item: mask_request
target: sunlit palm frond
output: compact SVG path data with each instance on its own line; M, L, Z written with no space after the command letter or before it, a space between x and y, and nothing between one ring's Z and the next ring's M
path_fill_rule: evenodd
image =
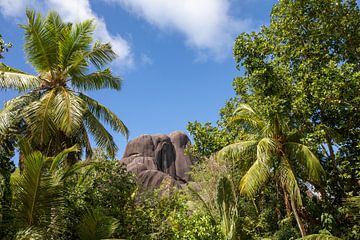
M265 137L260 140L257 145L257 159L262 162L264 162L269 159L276 149L276 142L271 138Z
M86 57L87 60L99 69L100 69L104 66L112 61L117 57L116 53L112 50L110 43L107 43L103 44L97 41L94 45L92 50Z
M88 111L84 114L84 118L87 129L89 130L91 134L94 138L98 147L100 147L106 149L110 156L114 157L118 149L116 144L112 136L104 127L93 114L89 111Z
M55 98L56 94L56 90L52 89L41 97L40 101L35 101L30 104L24 109L23 114L25 120L29 130L29 135L32 139L36 139L40 144L44 143L55 134L55 127L54 123L52 119L52 114L53 102Z
M21 226L27 227L40 225L44 221L46 221L43 216L50 216L51 209L56 207L63 202L61 189L59 183L53 180L51 176L45 173L44 170L46 159L40 152L34 152L26 157L25 164L25 169L21 175L14 179L14 199L16 214L16 219Z
M22 111L24 107L25 107L31 103L31 102L36 101L40 99L41 95L38 91L31 91L31 92L18 96L9 100L4 103L4 111L5 109L8 111Z
M50 72L57 62L56 47L54 37L55 37L46 27L46 23L41 14L35 12L35 11L27 9L26 13L28 21L28 25L21 25L25 30L25 42L24 46L25 52L27 56L27 60L33 65L38 72Z
M264 122L259 116L249 105L245 104L240 104L240 105L235 111L233 117L231 117L230 122L230 123L245 124L249 127L254 131L261 131L261 130L264 126Z
M258 141L256 140L251 140L249 141L243 141L229 145L220 150L217 155L218 160L223 161L227 159L237 159L242 157L240 156L246 156L253 153L256 153L256 148Z
M313 181L316 183L321 183L325 174L325 172L321 165L320 161L308 147L302 144L293 142L289 142L285 143L285 148L290 157L294 159L300 163L302 167L304 167L308 175L309 180Z
M97 90L105 88L115 89L116 90L120 90L121 88L121 78L113 75L110 69L104 69L106 70L101 70L90 74L88 75L74 76L71 80L72 85L76 87L77 89L82 90Z
M256 160L250 168L242 178L240 182L240 191L241 193L250 197L254 197L261 187L268 181L270 174L270 170L266 163L261 162L260 160Z
M129 133L128 129L122 121L117 117L115 113L114 113L103 105L98 102L95 100L85 95L80 93L79 96L81 98L87 103L89 111L97 118L106 123L110 125L111 128L117 132L121 133L123 135L127 138Z
M23 95L21 95L10 100L4 103L4 107L0 112L0 135L5 136L3 135L7 135L11 133L17 132L18 125L19 125L22 119L22 112L24 108L32 102L37 100L40 96L39 92L34 91Z
M294 199L297 206L300 207L302 206L302 201L300 191L296 177L294 172L287 158L283 157L277 170L278 178L280 182L280 183L283 187L289 193L290 197Z
M55 55L54 56L51 63L52 69L56 69L59 65L60 61L60 56L62 56L61 47L60 47L65 38L69 28L70 28L71 24L64 23L57 12L53 11L52 11L50 12L49 12L45 20L44 21L44 26L46 30L52 37L48 39L51 43L52 48L51 52Z
M95 29L94 20L87 20L74 25L70 26L64 37L64 40L60 42L59 49L60 53L59 59L59 63L63 70L67 69L73 54L79 51L86 51L90 50L89 47L92 41L92 35Z
M67 136L71 136L77 133L82 125L83 117L85 110L86 105L84 101L78 96L71 91L63 87L59 87L56 92L56 95L53 102L53 114L54 118L53 120L56 125L58 129L62 130Z
M39 88L41 86L41 82L42 82L38 77L18 70L8 66L2 63L0 63L0 89L12 89L20 91L25 91L31 89Z
M247 104L241 104L236 108L235 113L246 113L252 115L256 115L256 113L252 107Z

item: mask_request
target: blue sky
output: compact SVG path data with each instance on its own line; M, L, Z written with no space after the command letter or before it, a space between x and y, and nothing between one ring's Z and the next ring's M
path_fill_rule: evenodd
M167 133L177 130L186 131L186 126L189 121L214 122L218 119L218 111L224 105L225 101L234 95L231 84L233 79L241 73L236 70L232 55L232 45L236 36L243 31L258 30L261 25L268 24L271 7L276 1L270 0L78 0L0 0L0 32L6 41L11 41L14 46L6 55L3 61L9 65L33 73L33 69L27 64L22 50L23 40L23 31L16 24L24 23L25 7L29 6L46 14L49 10L57 10L66 21L79 21L89 18L94 18L98 27L95 37L103 41L112 43L119 57L111 66L114 72L123 78L123 89L119 92L107 90L87 93L114 111L126 124L130 130L130 139L146 133ZM114 135L120 149L117 156L121 157L127 141L120 135ZM1 91L0 96L1 103L17 95L17 92Z

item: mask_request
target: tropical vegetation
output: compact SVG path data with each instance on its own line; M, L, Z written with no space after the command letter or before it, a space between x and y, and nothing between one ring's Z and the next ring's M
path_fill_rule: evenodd
M239 34L234 44L235 67L242 72L233 82L235 96L226 102L216 123L189 122L187 127L194 144L187 146L186 153L196 161L190 173L192 182L180 189L163 187L156 189L144 189L138 184L135 176L127 170L123 163L115 159L118 148L107 127L127 137L128 130L124 123L109 109L86 94L88 90L121 89L121 79L107 67L116 56L109 43L93 41L94 22L89 20L75 24L64 22L56 12L51 12L45 17L32 10L26 10L27 24L21 26L25 33L25 53L28 61L34 68L36 74L29 74L0 62L0 90L18 90L20 95L6 102L0 112L0 239L95 239L168 239L201 240L270 239L279 240L302 239L360 239L360 64L360 12L357 0L280 0L272 9L270 23L255 32ZM0 37L0 58L6 62L6 52L11 46ZM17 150L20 156L19 167L15 166L13 158ZM98 147L93 149L91 138Z

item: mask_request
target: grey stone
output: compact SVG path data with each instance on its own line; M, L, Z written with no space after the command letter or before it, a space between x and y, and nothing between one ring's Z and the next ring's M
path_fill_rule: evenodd
M188 156L184 152L187 145L190 141L186 134L180 131L176 131L168 135L161 134L147 135L142 135L134 139L127 144L122 160L124 164L126 164L128 170L136 174L139 181L144 187L158 187L161 185L180 187L182 185L187 183L190 179L188 173L190 170L193 163L192 159Z

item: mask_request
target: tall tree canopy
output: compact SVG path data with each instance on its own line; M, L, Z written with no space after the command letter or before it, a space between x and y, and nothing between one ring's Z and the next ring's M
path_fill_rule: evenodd
M93 136L98 146L106 150L110 156L114 156L117 151L117 147L112 136L101 123L102 121L110 125L113 130L127 136L129 131L122 121L110 110L95 100L84 94L85 90L97 90L106 88L121 90L121 79L113 75L110 68L103 68L116 57L109 43L94 42L92 37L95 27L94 22L89 20L75 24L63 22L57 13L51 11L46 18L31 10L27 10L26 15L29 23L21 26L25 31L25 44L24 48L28 62L33 66L37 73L36 75L29 74L1 63L0 68L1 73L0 82L0 89L14 89L19 91L23 94L5 103L5 107L0 113L0 130L1 136L8 135L12 131L21 136L23 140L29 141L34 149L38 149L48 155L53 155L77 143L85 149L88 157L92 155L89 133Z
M360 194L360 100L359 96L360 86L360 11L356 0L281 0L273 7L269 26L263 26L259 31L239 34L234 46L234 55L237 68L243 70L243 75L234 80L233 85L237 96L230 100L221 111L221 118L215 130L206 126L192 124L188 126L194 136L195 148L200 155L205 150L219 151L218 147L227 141L231 143L245 140L245 134L252 131L247 125L233 125L230 120L236 108L244 103L254 107L259 115L266 119L272 119L278 115L299 137L299 143L308 145L319 158L326 172L327 178L325 189L327 197L321 208L334 217L333 234L341 235L347 232L349 239L354 237L350 231L343 230L352 225L354 234L358 233L358 225L350 224L341 212L344 198ZM206 137L206 132L217 132L216 138ZM309 228L313 228L317 224L308 224ZM312 222L316 219L321 216L313 216Z

